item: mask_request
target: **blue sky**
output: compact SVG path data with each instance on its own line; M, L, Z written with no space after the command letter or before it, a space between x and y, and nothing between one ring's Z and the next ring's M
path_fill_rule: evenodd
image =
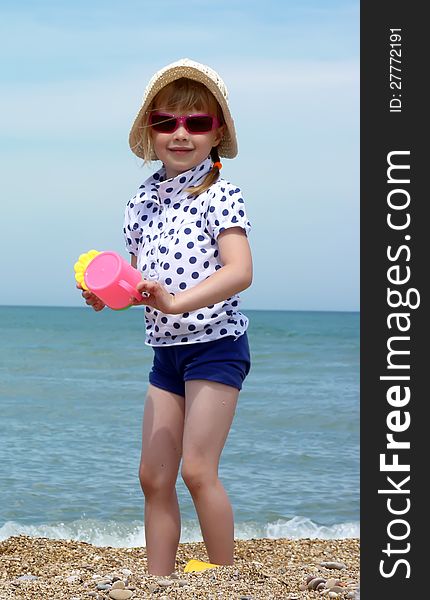
M2 256L2 304L81 305L81 297L74 287L73 265L79 254L90 249L115 250L126 256L122 235L123 208L143 179L160 166L144 167L128 148L128 133L140 103L146 83L157 69L184 56L213 66L226 81L239 141L239 157L223 161L223 176L242 188L252 228L250 239L254 261L254 283L242 296L243 308L309 310L359 310L359 3L354 1L259 1L219 0L215 3L131 0L94 2L31 1L10 2L2 0L0 24L0 143L2 191L0 245Z

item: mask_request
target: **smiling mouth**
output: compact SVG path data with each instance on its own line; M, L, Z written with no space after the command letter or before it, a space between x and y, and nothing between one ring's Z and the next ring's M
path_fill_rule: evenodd
M170 151L180 153L184 153L192 151L192 149L190 148L171 148Z

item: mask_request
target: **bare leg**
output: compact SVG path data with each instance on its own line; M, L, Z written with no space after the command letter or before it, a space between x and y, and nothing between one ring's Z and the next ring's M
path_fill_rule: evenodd
M226 565L233 564L234 542L234 532L233 511L226 492L218 477L219 459L234 417L239 390L230 386L215 382L203 380L186 381L185 412L185 420L183 442L183 455L182 476L193 498L210 562Z
M182 441L184 422L184 398L149 384L144 410L142 439L142 451L139 474L142 489L145 496L145 531L148 566L149 573L157 575L167 575L173 572L175 567L175 559L180 537L180 513L175 487L182 451Z

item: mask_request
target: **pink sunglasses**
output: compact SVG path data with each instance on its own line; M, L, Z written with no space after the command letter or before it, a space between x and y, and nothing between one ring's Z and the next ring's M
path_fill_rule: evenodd
M155 131L163 133L173 133L179 126L183 125L190 134L202 134L207 133L220 126L220 122L216 116L207 114L197 114L182 116L176 116L172 114L155 111L150 114L149 121L151 128Z

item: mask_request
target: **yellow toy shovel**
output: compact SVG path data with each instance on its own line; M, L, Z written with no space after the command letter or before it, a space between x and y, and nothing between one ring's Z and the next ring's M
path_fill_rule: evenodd
M213 568L219 567L220 565L213 564L193 559L191 559L186 565L184 569L185 574L186 573L191 572L198 572Z

